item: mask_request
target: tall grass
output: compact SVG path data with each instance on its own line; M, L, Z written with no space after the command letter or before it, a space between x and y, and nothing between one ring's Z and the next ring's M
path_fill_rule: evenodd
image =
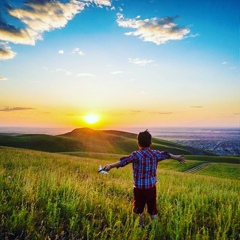
M138 227L138 220L132 212L132 175L130 166L116 170L112 170L107 176L97 173L98 166L106 164L105 160L92 159L31 151L7 148L0 148L0 235L0 239L122 239L167 239L222 239L237 239L239 235L240 210L239 197L240 188L239 181L228 180L160 170L157 186L159 215L157 220L151 223L146 214L147 228L143 230Z

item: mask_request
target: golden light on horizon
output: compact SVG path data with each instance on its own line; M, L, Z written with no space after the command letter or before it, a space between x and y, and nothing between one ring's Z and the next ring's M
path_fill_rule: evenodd
M83 117L83 118L86 123L90 124L94 124L98 122L99 122L100 118L98 115L94 114L89 114Z

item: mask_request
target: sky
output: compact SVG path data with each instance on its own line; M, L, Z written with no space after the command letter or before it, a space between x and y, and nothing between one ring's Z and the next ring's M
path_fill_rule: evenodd
M106 129L122 129L128 127L148 128L156 127L240 127L240 103L239 38L240 2L236 0L223 1L161 0L54 0L1 0L0 5L0 127L88 127ZM97 116L99 121L93 125L83 120L90 114Z

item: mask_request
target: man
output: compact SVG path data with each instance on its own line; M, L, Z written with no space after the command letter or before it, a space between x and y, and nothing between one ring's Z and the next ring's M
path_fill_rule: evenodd
M110 171L112 168L116 168L123 167L132 162L133 171L134 189L134 206L133 211L139 215L139 224L143 229L144 225L144 217L143 213L145 205L147 205L147 210L152 220L156 219L158 211L156 200L156 183L157 181L156 174L158 162L167 159L171 159L178 160L181 164L186 162L186 161L183 155L174 155L168 152L156 150L151 150L150 148L152 144L152 136L147 130L138 134L138 144L139 150L132 152L129 156L120 158L118 162L106 165L103 169L106 171Z

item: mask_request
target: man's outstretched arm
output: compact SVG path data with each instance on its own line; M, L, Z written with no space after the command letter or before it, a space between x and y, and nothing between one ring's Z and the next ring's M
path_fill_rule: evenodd
M112 168L116 168L120 167L121 163L120 161L110 164L108 164L102 168L106 171L110 171Z
M170 158L176 160L177 160L182 164L186 163L186 159L185 159L184 155L176 155L170 154Z

